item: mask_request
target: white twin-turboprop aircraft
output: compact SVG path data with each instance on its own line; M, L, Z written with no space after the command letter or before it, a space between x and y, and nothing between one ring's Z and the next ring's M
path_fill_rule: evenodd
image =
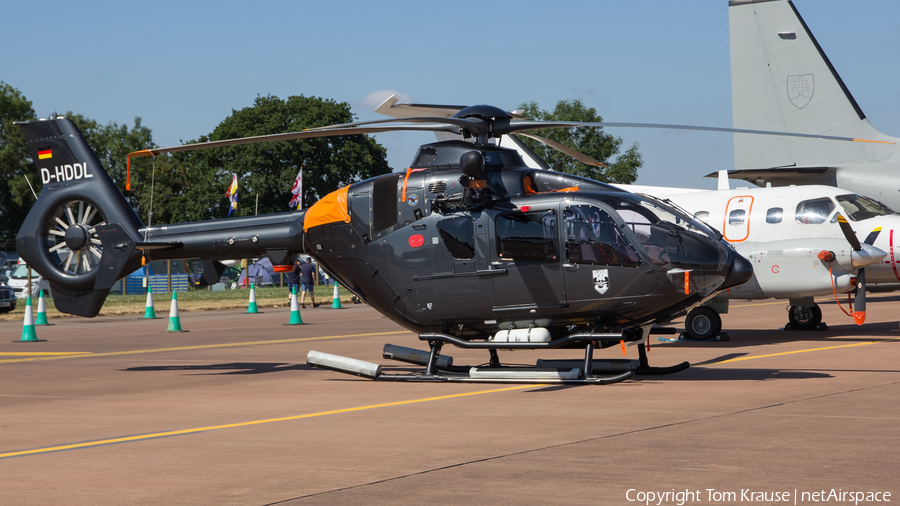
M718 312L727 312L727 299L789 299L789 328L810 331L820 326L822 313L812 297L845 293L857 287L859 270L865 268L864 281L879 284L881 289L890 284L900 283L900 246L895 251L895 240L900 243L900 216L875 200L835 187L813 185L792 187L727 189L728 178L722 173L719 190L693 190L678 188L625 185L614 185L629 191L649 194L669 200L720 231L735 249L754 264L754 276L750 282L722 293L707 305L692 309L685 323L686 332L691 339L710 339L722 328ZM839 221L840 216L846 217L855 237L846 237ZM863 314L853 314L858 324L865 320ZM858 252L851 243L854 238L860 243Z

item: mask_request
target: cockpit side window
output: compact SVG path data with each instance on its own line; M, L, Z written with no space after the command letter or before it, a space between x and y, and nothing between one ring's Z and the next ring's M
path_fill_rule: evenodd
M859 221L878 216L888 215L893 214L891 210L882 204L860 195L854 194L840 195L836 197L837 201L851 220L855 221Z
M558 242L557 236L556 213L553 209L548 211L516 212L501 214L496 219L497 248L498 256L504 260L557 260Z
M694 214L694 218L698 220L708 224L709 222L709 214L711 214L707 211L699 211Z
M821 198L803 201L796 206L795 219L798 223L805 224L821 224L826 222L829 218L832 212L836 207L833 201L828 197Z
M569 263L582 264L609 265L635 267L640 266L640 258L634 249L616 225L612 218L604 211L592 206L581 205L567 207L564 212L564 219L566 230L566 258Z

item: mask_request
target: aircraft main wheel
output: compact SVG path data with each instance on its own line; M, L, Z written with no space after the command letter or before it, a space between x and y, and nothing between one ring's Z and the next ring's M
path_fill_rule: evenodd
M815 330L822 320L822 312L817 304L812 306L791 306L789 309L789 321L792 329L797 330Z
M715 338L721 330L722 324L719 314L712 308L705 306L699 306L690 311L685 321L685 333L690 340L709 340Z

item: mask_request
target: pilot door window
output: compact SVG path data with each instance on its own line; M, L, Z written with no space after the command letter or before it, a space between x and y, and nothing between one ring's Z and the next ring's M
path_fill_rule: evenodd
M566 258L569 263L637 267L640 263L640 258L608 214L598 208L582 205L567 207L564 212L564 219L566 230Z
M438 222L436 227L441 237L443 243L452 257L461 260L469 260L475 258L475 246L474 225L473 218L466 216L444 219Z
M497 249L499 258L503 260L544 260L548 261L557 260L557 243L556 214L554 210L548 211L522 212L507 213L496 217Z

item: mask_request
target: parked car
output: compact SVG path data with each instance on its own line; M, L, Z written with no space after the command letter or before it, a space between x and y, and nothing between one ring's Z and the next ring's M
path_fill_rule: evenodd
M0 286L0 314L9 312L15 309L17 305L17 299L14 290L8 286Z
M14 290L16 298L27 298L28 296L37 297L41 289L45 290L45 294L49 295L50 291L49 282L43 278L36 272L32 270L32 281L30 290L27 289L28 281L27 266L24 262L20 262L10 275L8 285Z

